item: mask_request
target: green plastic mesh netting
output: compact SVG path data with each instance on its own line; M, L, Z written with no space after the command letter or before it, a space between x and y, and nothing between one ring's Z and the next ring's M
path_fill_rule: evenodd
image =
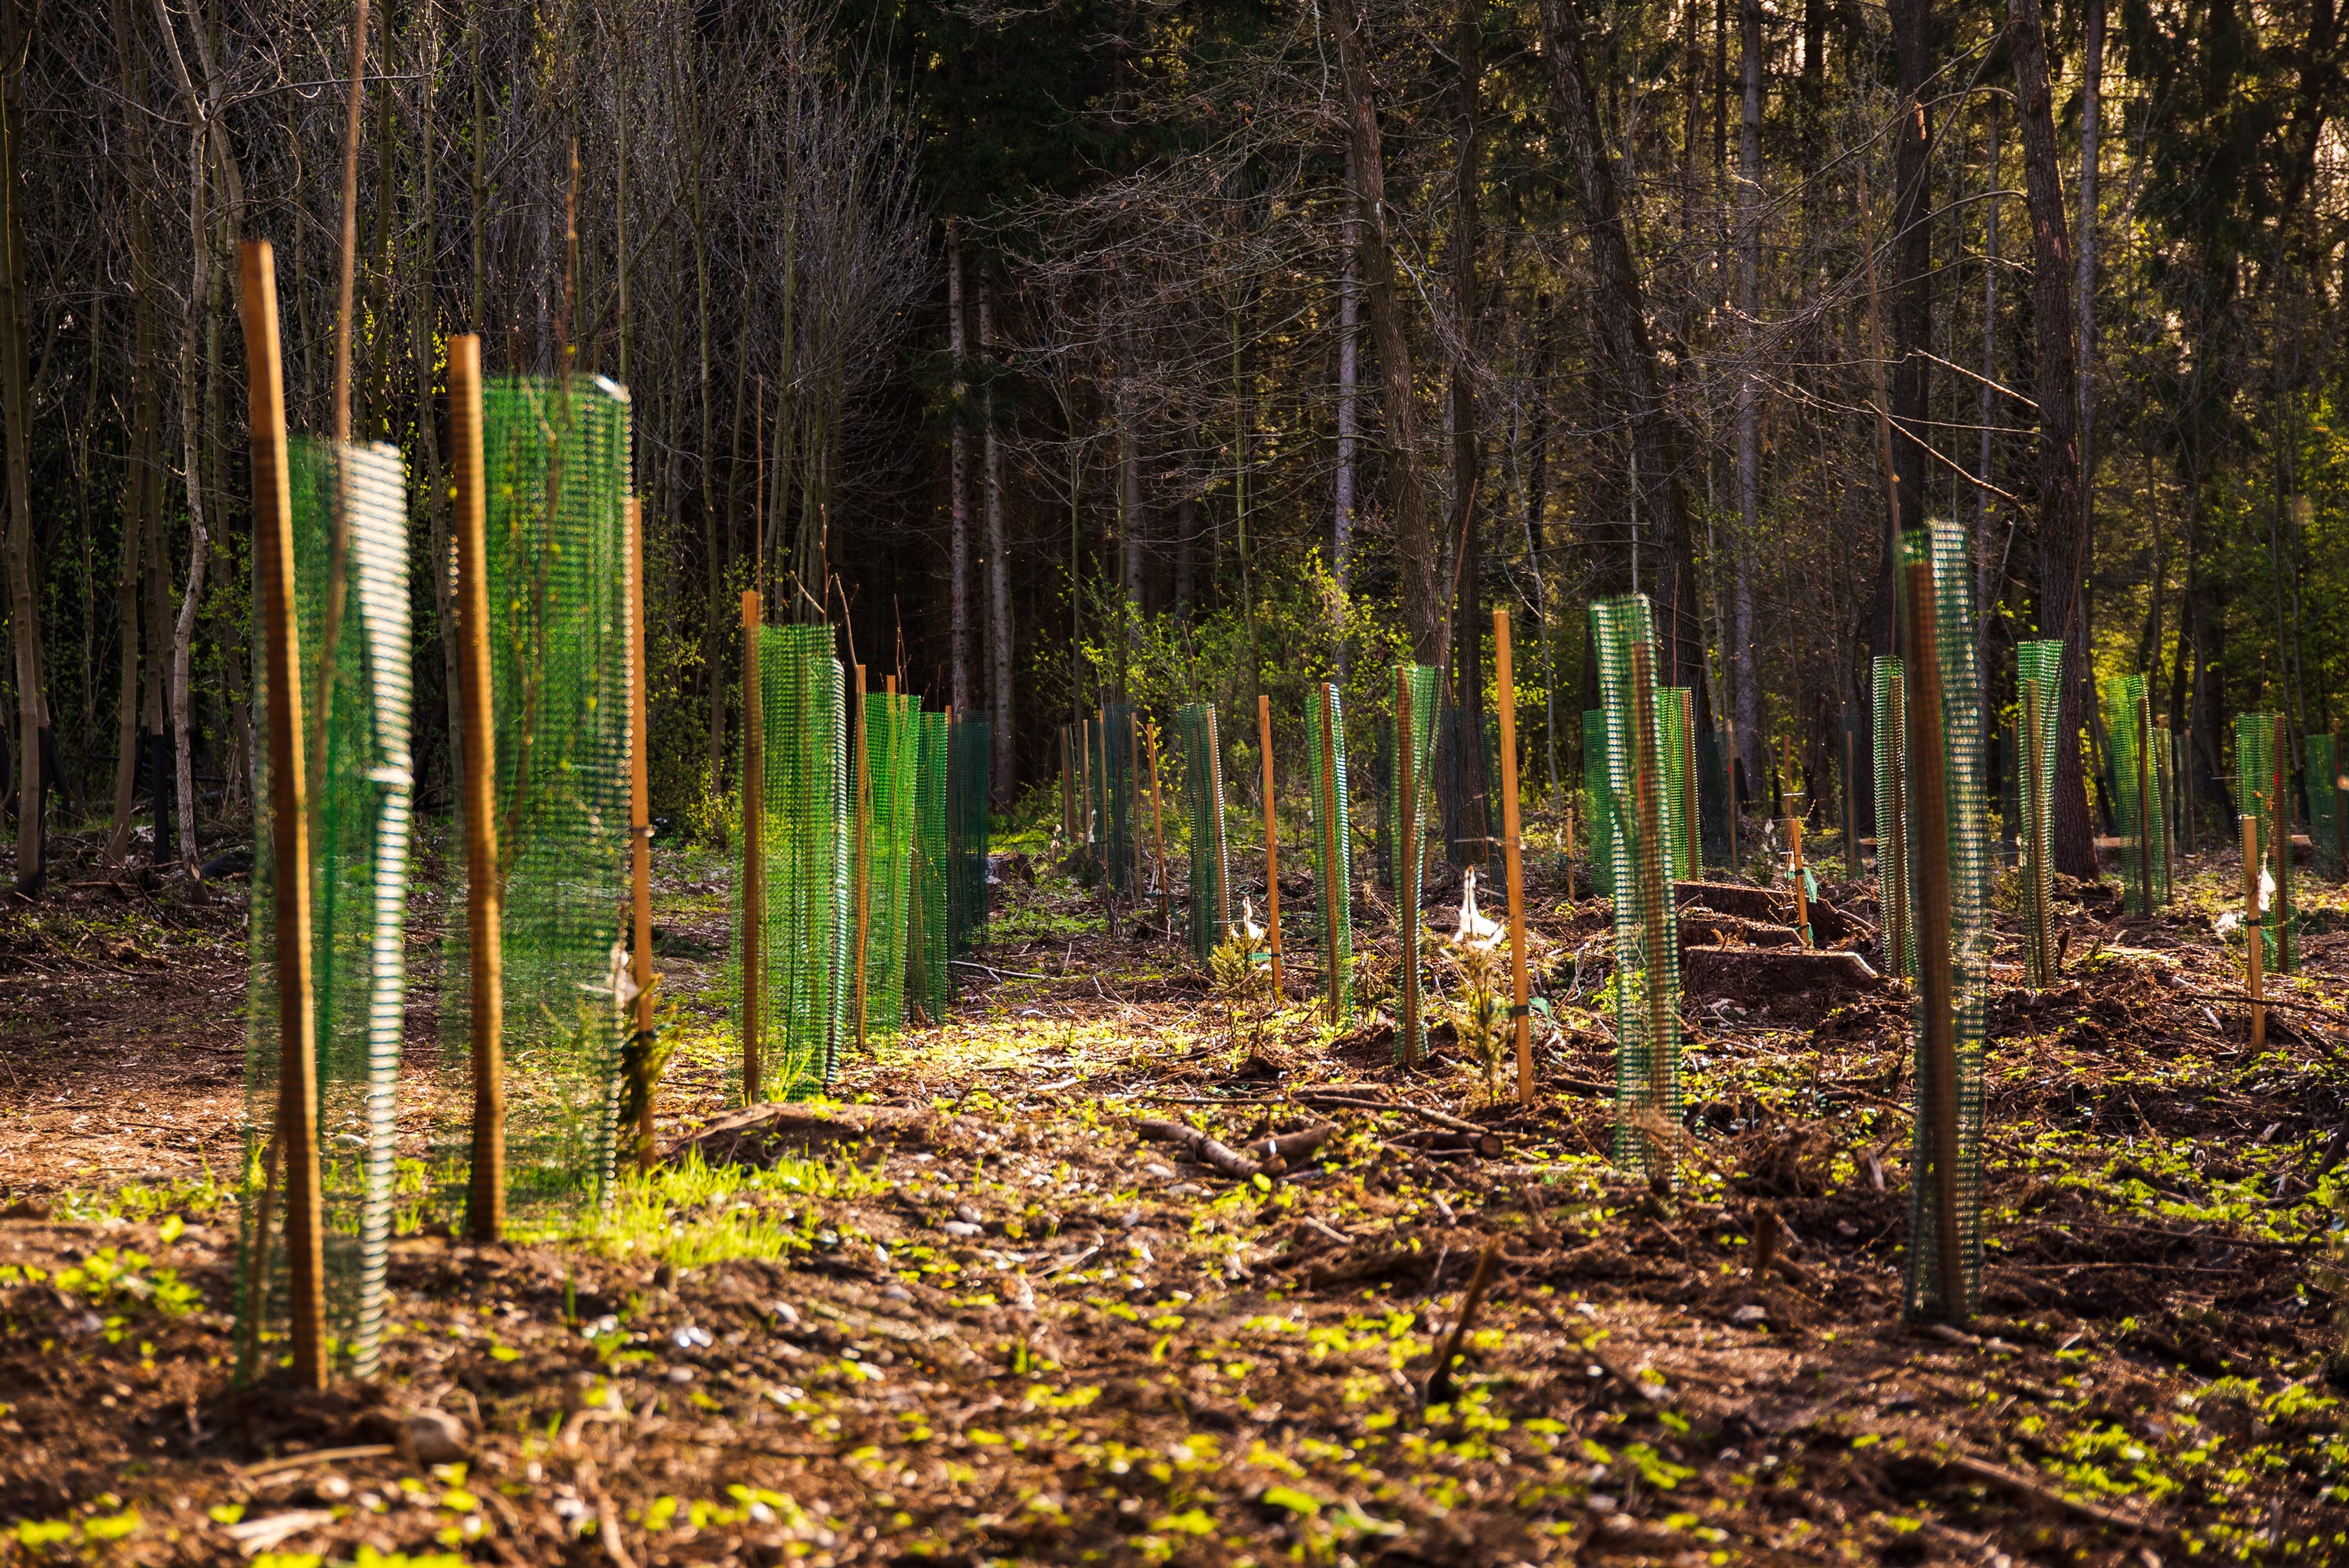
M735 1061L735 1086L743 1102L804 1099L820 1091L834 1074L854 985L849 943L853 920L850 789L845 732L846 693L831 627L820 624L761 626L758 695L763 721L761 828L755 847L761 859L762 909L759 922L758 1084L740 1083L740 1058ZM746 866L736 882L735 946L728 977L737 997L743 980L740 908L754 835L738 834Z
M611 1191L621 1046L628 1028L616 976L625 962L620 922L629 892L625 503L630 486L630 405L626 391L605 379L494 377L483 386L487 565L502 932L508 1235L564 1227L605 1207ZM444 1164L460 1202L470 1152L471 1005L466 922L448 922L441 1007L445 1102L464 1111L438 1131ZM450 909L465 907L463 856L450 856Z
M1313 838L1309 851L1321 917L1320 946L1330 1021L1342 1022L1350 1013L1352 958L1350 908L1351 866L1347 748L1342 699L1334 685L1319 683L1309 704L1305 725L1312 799Z
M951 997L948 799L949 727L947 714L918 712L916 823L910 861L905 995L906 1006L932 1025L944 1022Z
M1905 1308L1911 1316L1956 1321L1979 1312L1982 1272L1981 1178L1983 1055L1993 934L1989 896L1993 866L1992 833L1982 771L1984 732L1975 650L1971 563L1965 531L1957 524L1940 521L1903 533L1903 572L1930 577L1930 624L1909 626L1907 679L1931 684L1903 694L1909 708L1907 776L1915 797L1906 813L1909 922L1918 947L1918 982L1912 1026L1916 1104ZM1946 927L1946 954L1934 952Z
M973 953L982 936L988 915L988 861L990 839L991 720L986 713L951 715L949 726L947 785L948 954L950 960Z
M1588 845L1594 892L1600 897L1613 896L1617 817L1605 709L1589 709L1583 712L1583 765L1586 799L1588 803Z
M1695 759L1691 754L1691 690L1686 687L1660 687L1658 692L1663 737L1663 763L1669 793L1673 805L1670 831L1671 873L1675 880L1689 880L1693 876L1697 844L1694 829L1697 822Z
M1177 710L1176 724L1184 764L1185 801L1190 850L1189 934L1193 956L1204 965L1225 936L1232 921L1227 838L1226 833L1219 735L1213 704L1189 704Z
M885 1043L900 1033L904 1014L909 876L919 784L919 718L917 700L910 696L868 693L864 700L865 833L862 860L864 885L859 892L864 991L861 1043L868 1047Z
M2054 933L2053 920L2053 802L2057 767L2061 684L2065 646L2060 639L2025 641L2018 646L2017 802L2022 874L2025 910L2025 968L2028 984L2044 989L2054 984Z
M299 660L307 682L316 682L323 644L329 531L339 470L349 493L348 583L309 846L313 971L327 1334L336 1367L362 1379L375 1373L383 1326L385 1271L395 1202L396 1105L405 995L404 945L411 810L409 606L405 480L396 449L295 439L289 448ZM237 1294L237 1377L248 1380L274 1359L288 1315L282 1205L283 1161L276 1139L279 1042L270 801L265 751L257 758L244 1143ZM304 685L305 709L319 701L316 685Z
M2305 740L2306 772L2305 779L2310 805L2311 833L2318 864L2329 874L2338 878L2349 873L2349 814L2344 811L2344 792L2341 786L2342 750L2337 734L2310 734Z
M1896 656L1878 655L1872 663L1876 836L1879 903L1884 917L1883 943L1886 965L1896 975L1913 975L1915 960L1913 934L1909 924L1909 889L1906 822L1907 806L1905 694L1902 660Z
M2291 857L2288 832L2292 813L2287 732L2281 714L2249 712L2237 716L2237 810L2258 823L2260 858L2271 887L2263 887L2261 924L2265 962L2271 973L2291 974L2296 956L2296 915L2291 881Z
M1404 663L1397 666L1395 727L1399 743L1393 783L1388 793L1389 811L1386 833L1393 861L1401 949L1396 987L1405 1000L1395 1046L1395 1060L1407 1066L1425 1059L1425 1007L1420 1004L1421 903L1427 851L1429 808L1433 799L1433 762L1440 674L1434 666ZM1409 724L1402 722L1402 696L1407 688L1410 700ZM1402 785L1407 769L1411 787Z
M1138 884L1135 875L1137 842L1133 830L1136 786L1134 709L1127 703L1106 704L1092 730L1092 765L1098 814L1101 869L1116 894L1130 894Z
M1651 610L1644 594L1596 602L1591 607L1599 666L1609 787L1617 806L1613 860L1618 1058L1614 1158L1619 1167L1641 1171L1652 1181L1672 1180L1681 1113L1678 944L1671 862L1677 800L1664 766L1669 754L1665 711L1655 679L1658 664Z
M2111 769L2110 786L2116 810L2121 842L2119 870L2127 912L2146 915L2166 905L2168 898L2166 819L2161 792L2162 780L2145 677L2139 674L2107 678L2102 685Z

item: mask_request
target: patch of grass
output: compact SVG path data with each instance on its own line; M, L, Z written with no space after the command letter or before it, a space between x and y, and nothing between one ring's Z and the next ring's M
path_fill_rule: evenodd
M678 1164L662 1166L649 1174L625 1173L612 1212L574 1239L606 1257L651 1256L681 1270L740 1259L772 1260L814 1248L831 1227L816 1202L857 1199L882 1191L886 1184L850 1161L781 1161L766 1169L709 1165L696 1150Z

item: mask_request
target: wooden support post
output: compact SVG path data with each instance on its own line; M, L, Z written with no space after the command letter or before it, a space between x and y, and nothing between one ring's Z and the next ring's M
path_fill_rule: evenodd
M632 496L626 503L627 594L627 630L629 658L631 874L633 915L632 980L636 988L632 1013L638 1053L649 1053L655 1034L653 948L648 765L649 741L641 500ZM638 1170L649 1172L655 1161L656 1136L653 1083L647 1077L636 1130Z
M1336 757L1335 686L1324 682L1315 687L1322 758L1319 810L1325 876L1317 890L1321 901L1329 1018L1333 1026L1340 1021L1340 1002L1343 985L1339 943L1339 913L1348 908L1351 892L1340 872L1340 841L1337 816L1339 797L1335 775Z
M1795 927L1803 947L1815 946L1807 900L1807 884L1802 844L1803 820L1800 817L1789 817L1788 824L1792 858L1792 881L1796 913Z
M1409 665L1399 666L1396 708L1396 789L1402 843L1394 848L1394 860L1401 954L1402 1012L1401 1043L1402 1066L1418 1066L1418 1029L1421 1007L1419 962L1420 910L1418 906L1420 840L1417 814L1417 787L1413 757L1413 716Z
M1073 848L1075 840L1074 826L1074 779L1071 749L1071 727L1062 724L1060 732L1060 747L1061 765L1061 788L1063 841Z
M1284 975L1278 876L1278 853L1270 705L1268 694L1258 694L1258 723L1265 828L1265 850L1268 882L1268 934L1273 995L1277 1003L1283 994Z
M285 1233L289 1277L290 1344L297 1382L323 1389L328 1375L324 1319L323 1209L316 1132L317 1090L306 786L288 456L273 252L265 241L241 245L240 302L248 363L255 574L260 594L262 659L268 696L265 724L268 752L279 1057L275 1140L285 1168ZM259 1247L267 1247L266 1193Z
M1632 644L1632 696L1634 807L1640 841L1637 868L1643 923L1644 975L1641 983L1646 1016L1649 1112L1655 1120L1670 1119L1671 1074L1663 1046L1671 1023L1671 1004L1661 982L1661 972L1671 957L1665 913L1671 891L1663 824L1664 800L1658 744L1652 658L1648 641L1643 636ZM1664 1150L1652 1131L1647 1137L1649 1177L1652 1182L1663 1172ZM1622 898L1627 891L1619 887L1616 897Z
M480 337L462 334L450 339L449 420L455 497L453 517L457 561L456 606L460 634L458 675L462 730L462 800L466 832L471 1051L474 1093L468 1233L476 1242L496 1241L502 1233L505 1205L505 1101L502 1047L502 874L499 867L495 788L494 706L486 555L486 490Z
M1909 863L1908 839L1909 784L1909 748L1904 717L1909 699L1908 675L1905 667L1891 678L1891 712L1896 716L1889 833L1881 813L1878 824L1878 892L1889 968L1897 978L1910 978L1908 963L1901 955L1916 947L1909 900L1913 868ZM1885 876L1888 836L1890 849L1889 876Z
M1168 881L1164 837L1158 760L1158 730L1154 720L1144 719L1144 727L1153 819L1153 833L1156 875L1169 940L1173 937L1171 887Z
M1687 849L1684 865L1675 871L1693 879L1703 862L1700 810L1699 767L1694 739L1692 700L1681 703L1682 725L1681 742L1684 764L1682 799L1676 803L1682 815L1682 828L1681 837Z
M1916 560L1905 564L1909 645L1903 666L1908 723L1908 771L1913 771L1918 864L1908 869L1917 879L1919 925L1916 937L1923 1037L1919 1078L1926 1089L1924 1144L1930 1151L1937 1222L1933 1237L1940 1294L1938 1315L1946 1321L1965 1317L1961 1234L1959 1213L1959 1129L1952 896L1944 771L1944 717L1938 655L1937 611L1930 562Z
M1534 1099L1534 1072L1529 1009L1530 995L1525 941L1521 820L1516 707L1509 613L1505 607L1495 607L1494 614L1496 688L1500 735L1504 849L1512 985L1512 1016L1519 1103L1530 1105Z
M2292 870L2292 796L2290 784L2289 734L2283 717L2280 712L2271 715L2272 768L2268 805L2268 853L2272 862L2276 894L2272 913L2277 938L2276 973L2289 975L2295 969L2288 918L2292 907L2291 886Z
M2242 856L2245 878L2244 923L2247 945L2246 991L2251 1002L2251 1048L2262 1049L2265 1043L2265 1018L2262 965L2262 921L2260 894L2260 831L2256 817L2245 813L2240 820Z
M865 665L858 664L854 666L854 710L856 724L855 781L855 847L856 917L854 959L854 1040L861 1051L866 1044L868 1007L867 953L871 900L870 872L871 790Z
M741 1070L744 1104L756 1105L762 1099L761 1056L765 881L764 854L764 733L760 661L761 607L758 592L752 588L742 594L744 734L742 807L743 860L740 948L741 955Z

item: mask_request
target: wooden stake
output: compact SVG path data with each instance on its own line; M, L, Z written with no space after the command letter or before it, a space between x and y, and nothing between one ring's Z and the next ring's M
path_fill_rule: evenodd
M1909 965L1903 954L1915 949L1909 895L1912 871L1908 851L1909 751L1904 717L1909 700L1906 668L1892 677L1891 706L1896 723L1891 776L1889 877L1886 877L1887 824L1879 820L1878 853L1879 891L1890 967L1897 976L1909 979Z
M1935 1236L1940 1316L1948 1321L1964 1317L1963 1260L1958 1210L1959 1127L1951 876L1947 833L1942 698L1938 661L1938 631L1930 565L1920 560L1905 565L1909 645L1903 670L1908 703L1908 764L1914 771L1920 864L1909 870L1919 878L1918 971L1924 1033L1920 1080L1927 1088L1925 1142L1931 1151L1936 1209Z
M742 1088L745 1105L756 1105L762 1099L761 1060L764 873L764 736L760 661L761 601L757 589L746 589L742 597L743 638L744 776L742 798L743 860L740 940L742 1003L741 1009Z
M1807 887L1802 845L1803 822L1801 817L1789 817L1788 823L1792 856L1793 887L1796 915L1795 928L1805 947L1815 946L1807 902Z
M870 865L871 787L869 767L869 718L866 703L866 667L861 663L854 666L854 710L857 722L856 767L856 933L854 985L855 1006L855 1044L862 1050L867 1042L867 951L870 913Z
M1268 931L1273 995L1277 1002L1283 995L1283 964L1278 877L1278 856L1269 694L1258 694L1258 720L1265 823L1265 849L1268 881Z
M1396 755L1398 816L1402 841L1394 850L1400 928L1402 1006L1402 1062L1406 1068L1418 1064L1418 1027L1420 1016L1419 935L1420 912L1418 905L1420 849L1416 789L1413 756L1413 717L1409 665L1399 665L1396 707Z
M1494 610L1496 690L1499 721L1503 803L1504 851L1512 981L1512 1015L1519 1102L1532 1104L1534 1074L1529 1010L1530 995L1523 916L1523 878L1518 758L1509 613L1504 606Z
M2272 862L2276 893L2273 912L2278 940L2277 974L2289 975L2294 969L2291 935L2286 921L2292 905L2291 892L2292 853L2290 827L2292 811L2289 778L2288 731L2282 713L2271 714L2272 769L2268 804L2268 852Z
M648 1052L655 1036L649 798L647 695L641 500L633 496L626 501L627 614L630 694L631 881L634 918L632 978L635 985L634 1022L638 1052ZM656 1136L653 1083L647 1077L636 1131L639 1171L649 1171L655 1161Z
M1330 683L1319 683L1316 694L1322 758L1320 799L1324 878L1318 890L1322 904L1329 1020L1334 1025L1340 1021L1340 1002L1343 985L1339 947L1339 911L1348 908L1350 892L1341 872L1337 818L1335 688Z
M1074 821L1074 779L1071 752L1071 726L1061 725L1060 736L1061 758L1062 763L1061 781L1061 795L1064 841L1073 848L1075 841Z
M505 1098L502 1049L502 876L499 867L495 793L495 742L486 537L486 490L480 336L468 334L450 338L449 419L455 496L453 521L457 551L456 605L460 632L459 683L463 736L462 794L466 831L471 1060L474 1094L468 1232L477 1243L500 1239L505 1217Z
M2240 819L2242 856L2245 872L2245 926L2247 940L2246 993L2251 999L2251 1048L2262 1049L2265 1042L2265 1016L2262 967L2262 918L2260 908L2260 831L2255 816L2245 814Z
M256 578L260 591L264 669L267 685L266 741L268 746L279 1055L276 1142L283 1148L285 1171L285 1232L289 1276L290 1344L297 1382L319 1389L327 1384L323 1288L323 1211L317 1144L317 1075L312 952L310 867L292 512L273 251L265 241L242 244L240 300L247 351Z
M1694 738L1692 700L1685 700L1681 704L1682 722L1681 744L1683 749L1683 785L1680 804L1683 825L1682 837L1687 848L1683 870L1692 878L1703 860L1699 801L1698 764Z

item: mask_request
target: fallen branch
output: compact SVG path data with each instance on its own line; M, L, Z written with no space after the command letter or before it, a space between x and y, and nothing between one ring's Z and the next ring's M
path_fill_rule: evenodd
M1351 1109L1390 1111L1414 1116L1436 1127L1475 1135L1488 1134L1491 1130L1481 1124L1442 1111L1406 1101L1382 1101L1307 1091L1294 1097L1300 1102L1319 1107L1332 1106Z
M1268 1176L1285 1173L1295 1161L1315 1150L1338 1131L1334 1124L1325 1124L1275 1137L1249 1146L1252 1150L1261 1150L1260 1160L1240 1152L1203 1131L1178 1123L1147 1119L1134 1124L1139 1136L1147 1140L1174 1145L1185 1150L1195 1161L1237 1180L1247 1181L1260 1174Z
M2161 1527L2128 1514L2070 1497L2054 1487L2022 1472L1972 1456L1956 1455L1948 1460L1948 1467L1959 1474L2106 1527L2138 1532L2158 1532Z
M1500 1243L1489 1241L1482 1251L1458 1316L1446 1337L1426 1387L1424 1403L1428 1405L1448 1404L1454 1388L1451 1370L1485 1295Z

